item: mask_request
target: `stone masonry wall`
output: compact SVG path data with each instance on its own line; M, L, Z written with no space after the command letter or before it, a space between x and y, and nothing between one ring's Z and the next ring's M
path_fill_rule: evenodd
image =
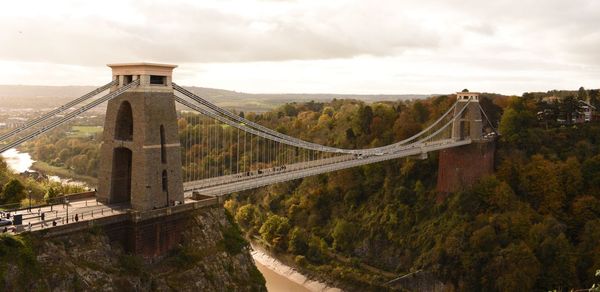
M494 162L495 142L474 142L471 144L458 147L441 150L439 154L439 160L437 186L437 191L443 193L452 193L470 187L482 177L493 174L494 168Z

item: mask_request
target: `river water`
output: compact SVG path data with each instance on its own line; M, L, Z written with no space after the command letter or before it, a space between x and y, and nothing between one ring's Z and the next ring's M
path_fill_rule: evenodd
M266 286L269 292L300 292L319 291L334 292L341 291L340 289L328 287L326 284L310 280L292 268L280 262L265 252L254 246L253 247L252 255L258 269L263 275L266 281ZM1 155L9 168L16 173L21 173L29 170L35 161L31 157L29 153L22 153L13 148L1 154ZM58 181L70 184L82 184L82 183L55 176L49 176L50 180Z
M7 164L8 168L17 173L21 173L30 169L34 161L31 157L29 153L21 153L13 148L8 150L1 154L4 160Z
M16 173L20 173L31 170L31 167L35 161L32 159L30 154L26 152L22 153L17 150L13 148L8 150L1 154L9 169ZM75 185L86 187L88 185L84 182L74 180L67 178L63 178L56 176L48 175L48 180L53 181L60 182L64 184Z

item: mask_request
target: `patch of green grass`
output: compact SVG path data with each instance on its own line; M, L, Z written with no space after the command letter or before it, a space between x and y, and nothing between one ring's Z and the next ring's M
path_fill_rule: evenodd
M72 126L70 133L69 131L69 136L72 137L84 138L87 137L92 137L99 133L102 133L104 127L100 126L84 126L78 125L80 126Z

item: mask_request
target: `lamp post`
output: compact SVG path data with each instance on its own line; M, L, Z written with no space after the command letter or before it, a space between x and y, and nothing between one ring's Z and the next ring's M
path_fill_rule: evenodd
M69 203L68 198L65 198L66 210L66 222L69 223L69 216L68 211Z

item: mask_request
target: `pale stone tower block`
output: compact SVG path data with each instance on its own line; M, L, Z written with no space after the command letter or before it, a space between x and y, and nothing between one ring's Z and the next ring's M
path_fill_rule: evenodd
M108 102L100 156L104 159L100 162L98 200L108 203L130 203L132 208L138 210L148 210L173 205L176 201L184 202L181 172L181 156L173 89L171 85L172 72L176 65L144 63L133 63L129 64L111 64L113 79L120 81L110 89L113 91L139 78L140 84Z
M481 112L479 106L479 93L469 92L457 92L457 105L454 111L454 116L458 118L453 122L452 137L455 140L462 140L466 139L479 140L482 138L482 121ZM467 107L459 117L458 115L465 105L467 105Z

